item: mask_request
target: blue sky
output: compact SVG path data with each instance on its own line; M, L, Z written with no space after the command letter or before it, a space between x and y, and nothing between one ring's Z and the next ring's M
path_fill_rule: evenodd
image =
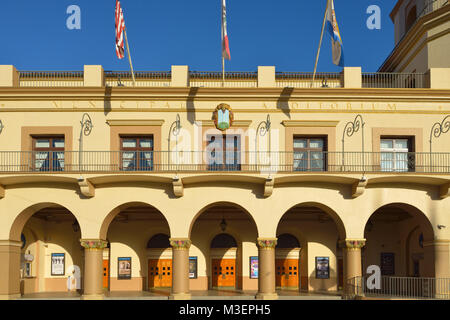
M0 64L13 64L20 70L82 70L84 64L102 64L106 70L129 70L127 59L118 60L115 53L114 18L115 0L2 0L0 11L0 24L2 32L2 48L0 52ZM191 70L204 71L221 71L221 53L220 32L221 0L121 0L135 69L145 71L169 71L171 65L189 65ZM227 19L232 61L227 62L227 71L256 71L258 65L275 65L278 71L312 71L320 35L326 0L227 0L228 14ZM335 0L336 13L343 40L346 66L362 66L363 71L376 71L394 47L393 24L388 16L397 0ZM341 70L332 64L330 38L325 35L317 71L334 72ZM366 26L366 8L371 5L378 5L381 9L381 30L369 30ZM66 26L66 21L69 16L66 12L69 5L78 5L81 9L81 30L69 30Z

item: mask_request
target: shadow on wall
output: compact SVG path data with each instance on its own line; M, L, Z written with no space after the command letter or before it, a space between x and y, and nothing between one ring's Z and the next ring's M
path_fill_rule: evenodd
M105 92L104 109L104 115L106 116L110 113L112 109L111 104L111 94L112 88L108 86L106 86L105 88Z
M291 97L294 88L285 87L282 91L281 95L280 96L277 101L277 109L279 109L290 119L291 119L290 112L289 104L289 100Z
M186 101L187 115L187 119L192 126L194 124L196 119L194 101L195 97L197 94L199 88L197 87L191 87L188 97Z
M316 292L331 291L337 291L337 280L336 276L332 277L332 275L336 275L337 274L336 270L335 270L331 268L329 270L329 278L325 279L320 279L316 278L316 272L315 270L310 273L309 278L309 288Z

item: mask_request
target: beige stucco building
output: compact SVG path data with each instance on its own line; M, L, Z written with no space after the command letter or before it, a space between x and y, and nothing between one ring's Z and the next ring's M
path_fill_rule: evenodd
M355 279L365 275L368 265L378 265L385 277L450 278L450 132L450 59L450 6L443 4L424 11L423 1L399 1L393 11L397 46L377 73L363 73L359 67L347 67L339 74L319 74L313 83L311 74L276 72L275 67L259 67L257 72L227 73L225 84L218 72L191 72L187 66L173 66L171 72L137 72L135 86L128 72L105 72L101 66L86 66L82 72L32 72L17 70L12 66L0 66L0 298L11 299L27 293L80 291L85 299L99 299L108 291L145 291L171 287L170 298L188 299L192 291L229 287L255 293L261 299L277 299L277 289L316 292L341 292ZM409 13L412 7L417 8L413 23Z

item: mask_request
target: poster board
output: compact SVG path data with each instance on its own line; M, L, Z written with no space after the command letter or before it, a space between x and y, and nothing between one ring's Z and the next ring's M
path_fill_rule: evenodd
M54 276L64 276L65 274L65 253L52 253L51 256L51 275Z
M116 277L120 280L127 280L131 279L131 268L132 264L131 257L118 257L118 277Z

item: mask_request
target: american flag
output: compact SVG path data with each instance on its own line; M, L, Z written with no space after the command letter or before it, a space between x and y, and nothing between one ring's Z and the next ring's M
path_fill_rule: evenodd
M123 13L119 0L116 0L115 18L115 22L116 44L116 53L119 59L123 59L124 57L124 35L125 25Z

